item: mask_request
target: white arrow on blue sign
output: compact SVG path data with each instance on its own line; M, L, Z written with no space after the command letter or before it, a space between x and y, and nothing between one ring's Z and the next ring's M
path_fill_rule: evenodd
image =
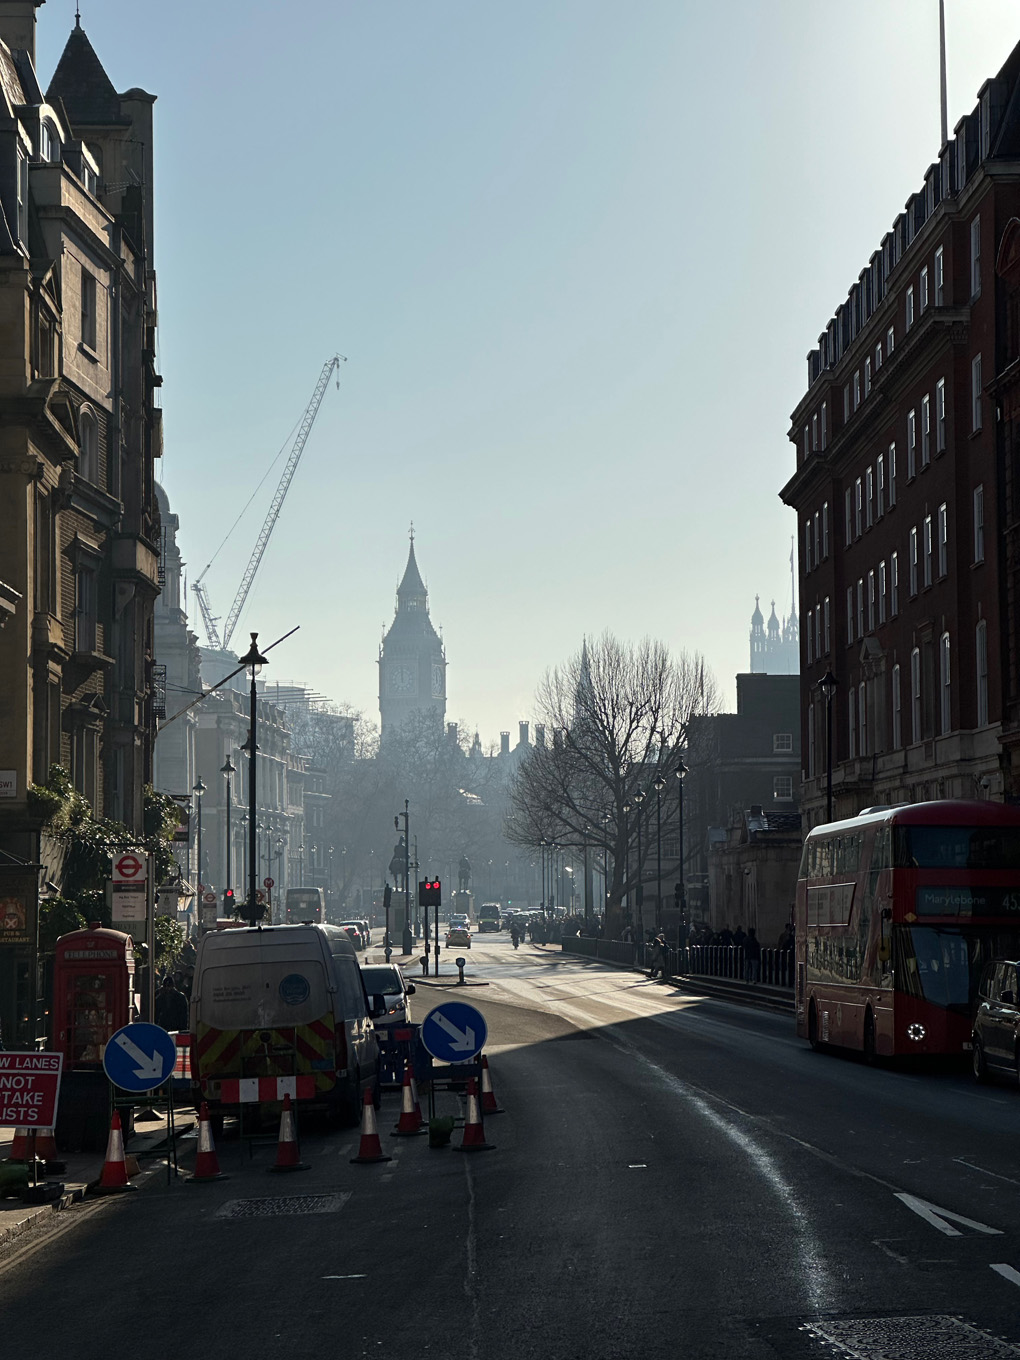
M487 1028L483 1015L475 1008L465 1003L450 1001L437 1006L426 1015L421 1026L421 1040L427 1051L436 1059L447 1062L465 1062L476 1056L483 1049L487 1036Z
M152 1090L164 1083L174 1070L177 1053L175 1042L166 1031L155 1024L137 1022L119 1029L106 1045L103 1058L104 1069L110 1081L123 1090L141 1092Z

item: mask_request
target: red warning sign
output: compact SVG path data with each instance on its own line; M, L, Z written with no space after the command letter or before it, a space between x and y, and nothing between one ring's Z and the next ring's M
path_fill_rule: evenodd
M55 1125L63 1058L63 1054L47 1052L9 1052L0 1052L0 1125L11 1127L52 1129Z

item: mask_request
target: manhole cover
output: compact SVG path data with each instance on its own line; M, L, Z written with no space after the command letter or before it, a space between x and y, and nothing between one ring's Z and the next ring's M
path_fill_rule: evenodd
M861 1318L810 1323L804 1326L807 1333L836 1347L838 1354L853 1360L1008 1360L1017 1360L1019 1349L949 1315L919 1315L889 1318Z
M297 1216L338 1212L350 1197L350 1192L331 1194L230 1200L223 1204L214 1216L224 1218L242 1218L272 1216Z

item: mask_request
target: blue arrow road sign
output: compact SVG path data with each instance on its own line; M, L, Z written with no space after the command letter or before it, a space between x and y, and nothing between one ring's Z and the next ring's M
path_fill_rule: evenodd
M421 1026L421 1039L424 1046L435 1059L447 1062L465 1062L476 1056L483 1049L487 1036L487 1028L483 1015L475 1008L465 1003L450 1001L437 1006L426 1015Z
M122 1089L135 1092L145 1092L160 1086L173 1073L177 1054L175 1042L164 1029L154 1024L139 1022L124 1027L117 1031L106 1045L103 1060L104 1069L110 1081Z

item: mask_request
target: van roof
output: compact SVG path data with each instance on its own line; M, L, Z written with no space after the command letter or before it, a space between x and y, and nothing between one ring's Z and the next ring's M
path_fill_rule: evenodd
M345 931L334 926L314 923L305 923L255 927L249 926L227 931L208 932L201 940L202 950L216 952L258 947L262 949L284 949L325 944L332 954L349 953L352 958L357 958L353 944Z

